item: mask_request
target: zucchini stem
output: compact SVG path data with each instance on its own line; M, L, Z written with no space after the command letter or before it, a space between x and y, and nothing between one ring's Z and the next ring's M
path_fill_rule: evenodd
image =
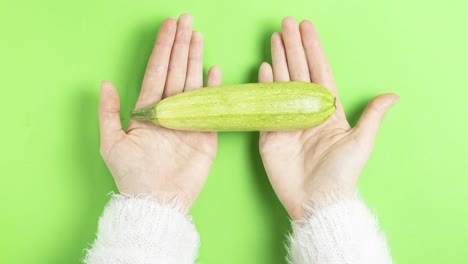
M131 118L136 120L147 121L154 121L156 118L155 114L154 107L148 107L146 108L138 109L131 111Z

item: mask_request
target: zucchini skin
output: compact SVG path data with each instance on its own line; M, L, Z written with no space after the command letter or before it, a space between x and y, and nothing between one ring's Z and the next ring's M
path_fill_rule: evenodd
M335 98L330 91L314 83L292 82L277 82L273 83L256 83L232 85L226 85L197 89L175 95L164 99L157 104L150 107L132 111L132 119L151 121L156 125L172 129L191 131L275 131L303 129L319 125L327 120L335 111Z

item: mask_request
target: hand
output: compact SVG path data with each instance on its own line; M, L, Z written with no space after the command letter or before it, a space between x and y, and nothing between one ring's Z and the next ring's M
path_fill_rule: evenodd
M304 205L319 206L334 199L346 199L355 194L357 181L372 152L374 139L387 110L398 101L399 97L394 94L381 95L373 99L368 105L356 126L352 129L346 119L335 85L329 65L320 44L316 30L310 21L303 21L299 27L293 18L285 18L282 23L282 33L274 33L271 38L272 56L272 67L267 63L261 64L259 72L259 82L301 81L317 83L327 88L337 97L336 104L336 112L330 119L320 126L298 131L274 132L261 132L260 137L260 152L269 179L277 195L293 220L305 217Z
M216 133L206 133L177 131L155 126L151 123L132 120L126 132L122 130L119 113L120 108L118 95L116 90L110 82L102 82L99 113L101 136L101 154L112 174L120 192L131 195L146 194L153 194L169 200L176 199L182 206L183 211L188 210L197 198L205 182L217 150L217 138ZM153 51L149 60L136 108L143 108L159 102L162 98L203 86L203 42L201 33L192 31L192 16L183 14L178 20L171 18L165 20L160 29ZM207 85L219 85L221 81L221 74L218 68L214 67L208 72Z

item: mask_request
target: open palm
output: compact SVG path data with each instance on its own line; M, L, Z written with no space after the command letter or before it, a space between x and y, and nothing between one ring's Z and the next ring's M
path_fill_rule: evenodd
M119 113L120 109L118 93L110 82L103 82L102 86L99 112L101 131L101 153L115 180L118 188L121 193L133 195L144 194L153 194L168 200L178 199L184 210L189 209L198 196L205 182L217 150L217 137L215 133L176 131L156 126L150 123L132 120L126 132L122 130ZM201 33L192 31L192 17L188 15L182 15L178 21L172 18L165 20L159 31L153 51L149 60L136 108L143 108L159 102L162 98L203 86L203 42ZM221 81L221 75L218 68L214 67L208 73L207 85L219 85Z
M288 17L283 20L282 27L282 33L274 33L271 40L272 68L267 62L260 65L259 76L259 82L272 82L291 81L314 82L327 88L337 97L336 104L336 113L322 125L304 130L279 132L260 132L260 152L267 174L276 193L293 220L305 217L304 205L319 205L341 197L348 197L354 194L358 178L372 152L374 139L386 111L398 100L398 96L391 94L380 95L370 102L355 128L351 128L346 119L344 111L339 99L329 64L322 49L314 26L308 21L304 21L298 26L294 19Z

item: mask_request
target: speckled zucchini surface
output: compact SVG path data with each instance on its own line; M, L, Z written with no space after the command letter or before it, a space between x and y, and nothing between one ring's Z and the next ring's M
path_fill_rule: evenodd
M132 111L131 115L133 119L150 121L159 126L178 130L199 131L271 131L304 129L318 125L326 121L335 111L335 97L326 89L316 84L297 82L277 82L275 83L257 83L233 85L225 85L198 89L178 94L164 99L157 104L150 107Z

